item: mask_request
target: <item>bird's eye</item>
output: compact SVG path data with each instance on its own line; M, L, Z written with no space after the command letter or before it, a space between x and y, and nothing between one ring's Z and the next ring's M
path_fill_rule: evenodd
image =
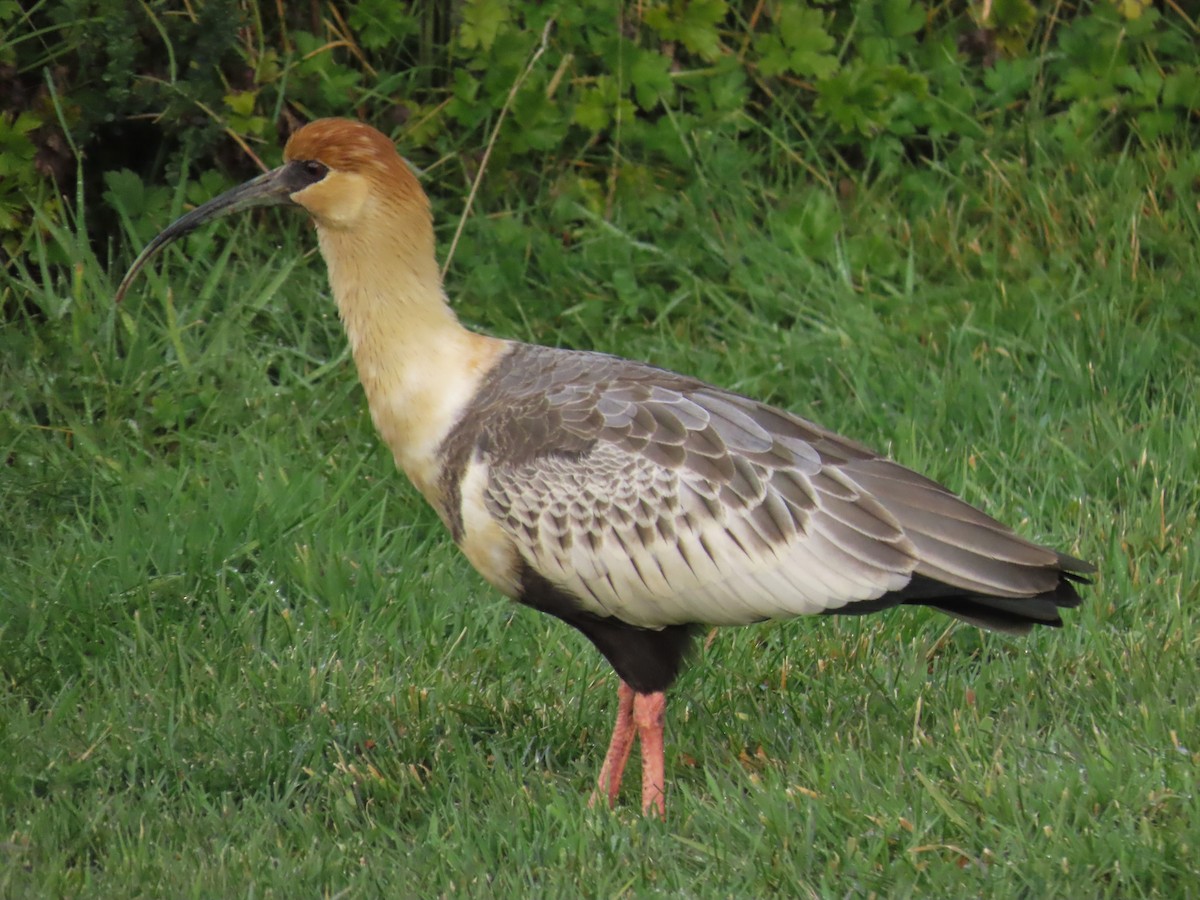
M328 171L327 167L323 164L315 160L304 161L303 166L306 174L310 176L315 180L322 178Z

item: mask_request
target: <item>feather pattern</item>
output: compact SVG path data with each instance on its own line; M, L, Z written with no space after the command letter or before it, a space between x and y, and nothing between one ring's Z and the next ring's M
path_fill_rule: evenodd
M457 514L466 467L484 467L487 478L473 477L488 515L509 539L513 569L527 567L578 603L578 611L648 629L691 623L729 625L808 614L876 608L887 595L900 602L915 578L961 594L1026 599L1055 589L1064 568L1081 572L1086 565L1025 540L932 481L799 417L668 371L606 355L515 344L493 369L443 445L445 515L461 544L465 525ZM498 585L514 594L515 576Z

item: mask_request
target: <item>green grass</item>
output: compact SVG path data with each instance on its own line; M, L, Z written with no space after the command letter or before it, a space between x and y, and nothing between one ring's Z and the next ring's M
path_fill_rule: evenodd
M1200 882L1198 555L1200 220L1187 152L1103 161L1086 173L1045 154L953 174L932 168L862 183L836 198L808 185L803 170L715 141L680 192L601 224L551 191L471 222L448 282L464 319L498 334L622 353L678 368L811 416L946 482L1029 536L1099 562L1099 575L1065 628L1014 641L919 610L720 631L673 690L668 722L669 822L638 816L636 771L617 811L585 809L613 715L615 679L585 640L556 622L503 601L472 572L374 437L307 229L296 219L266 217L216 225L192 237L115 310L109 297L130 253L98 263L81 233L56 235L45 250L78 264L65 279L53 265L9 277L0 342L0 672L1 896L597 896L689 895L1095 897L1189 896ZM458 201L439 201L440 225L448 237ZM137 222L136 243L166 223Z

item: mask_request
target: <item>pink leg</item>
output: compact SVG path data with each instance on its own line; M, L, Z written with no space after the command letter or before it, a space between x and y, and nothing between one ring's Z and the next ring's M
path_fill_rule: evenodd
M634 737L634 723L635 691L622 680L618 690L618 711L608 751L599 776L596 788L589 801L589 807L593 806L601 796L607 796L609 807L615 804L619 791L624 769L631 751Z
M664 738L663 734L666 700L663 691L650 694L635 694L633 700L633 718L641 744L642 762L642 809L644 816L656 812L659 818L665 820L666 816L664 788L665 784L664 763Z

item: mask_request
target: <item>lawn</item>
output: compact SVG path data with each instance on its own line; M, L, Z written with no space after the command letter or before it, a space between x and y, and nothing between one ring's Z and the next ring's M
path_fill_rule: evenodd
M117 309L110 296L126 264L167 219L129 221L124 236L55 231L29 266L6 275L0 361L0 723L0 896L688 896L1181 897L1200 891L1200 633L1197 628L1200 395L1200 212L1194 149L1106 157L1094 167L1047 153L989 158L964 173L930 166L824 187L788 155L755 159L720 137L694 155L695 177L676 195L602 219L546 189L470 219L446 280L462 318L495 334L639 357L784 406L876 447L947 484L1027 536L1099 563L1098 577L1064 627L1017 639L985 633L924 610L770 624L710 634L668 706L668 822L641 819L636 771L615 811L585 808L615 707L615 678L584 639L555 621L504 601L475 575L374 436L310 232L298 216L271 213L210 225L167 254ZM462 203L443 195L432 178L443 254Z

